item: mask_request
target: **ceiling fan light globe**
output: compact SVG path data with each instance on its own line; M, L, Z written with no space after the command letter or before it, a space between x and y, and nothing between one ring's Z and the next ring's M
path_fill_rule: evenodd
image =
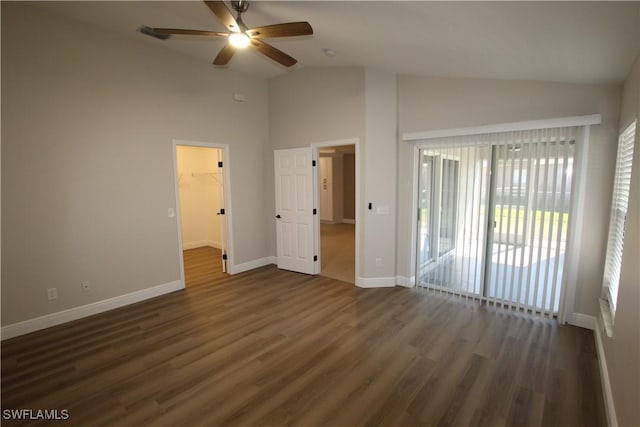
M247 34L238 32L239 33L231 33L229 36L229 43L233 46L237 48L245 48L249 46L250 42L249 36Z

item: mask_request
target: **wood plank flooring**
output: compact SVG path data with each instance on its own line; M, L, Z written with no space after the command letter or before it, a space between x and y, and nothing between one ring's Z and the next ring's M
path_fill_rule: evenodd
M323 224L321 226L321 270L320 275L353 284L355 283L355 225L342 223L338 224Z
M2 409L68 409L68 425L159 426L195 425L414 426L601 426L606 424L592 332L542 319L488 308L459 298L403 288L360 289L329 278L308 276L279 270L272 266L233 276L221 274L213 250L197 249L184 253L188 289L78 321L2 342ZM7 425L27 424L23 422L2 422Z

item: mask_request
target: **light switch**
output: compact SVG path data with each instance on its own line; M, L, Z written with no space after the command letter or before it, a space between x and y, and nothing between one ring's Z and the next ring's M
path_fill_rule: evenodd
M376 209L376 213L379 215L388 215L389 213L389 206L387 205L381 205L383 206L378 206Z
M170 218L174 218L175 216L175 209L173 208L168 208L168 217Z
M234 92L233 95L233 100L237 102L246 102L247 100L247 96L241 93Z

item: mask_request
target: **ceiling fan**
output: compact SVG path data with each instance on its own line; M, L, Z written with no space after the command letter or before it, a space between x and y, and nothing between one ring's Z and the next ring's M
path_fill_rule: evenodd
M218 54L213 62L214 65L221 66L228 64L237 50L250 46L269 58L286 67L290 67L297 63L297 60L278 49L267 43L262 39L271 38L313 35L313 30L309 22L291 22L252 28L248 28L240 16L249 9L249 2L245 0L231 1L232 8L237 12L237 18L234 18L231 12L223 1L203 1L208 7L230 32L183 29L140 27L140 32L163 40L168 38L172 35L186 35L227 37L227 43Z

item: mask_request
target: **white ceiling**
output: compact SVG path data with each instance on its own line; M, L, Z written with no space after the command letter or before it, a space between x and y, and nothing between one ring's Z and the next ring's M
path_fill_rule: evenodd
M319 1L254 1L242 19L250 27L286 22L308 20L314 28L314 36L291 39L270 39L270 43L299 60L297 67L314 66L363 66L399 74L595 83L623 81L640 50L640 2L481 2ZM225 43L225 39L182 36L160 41L136 32L142 24L155 27L226 30L201 1L153 2L91 2L39 2L42 8L153 44L179 51L210 63ZM229 69L267 78L286 73L286 69L250 50L238 52L232 60ZM331 59L323 54L324 47L337 51L337 56Z

